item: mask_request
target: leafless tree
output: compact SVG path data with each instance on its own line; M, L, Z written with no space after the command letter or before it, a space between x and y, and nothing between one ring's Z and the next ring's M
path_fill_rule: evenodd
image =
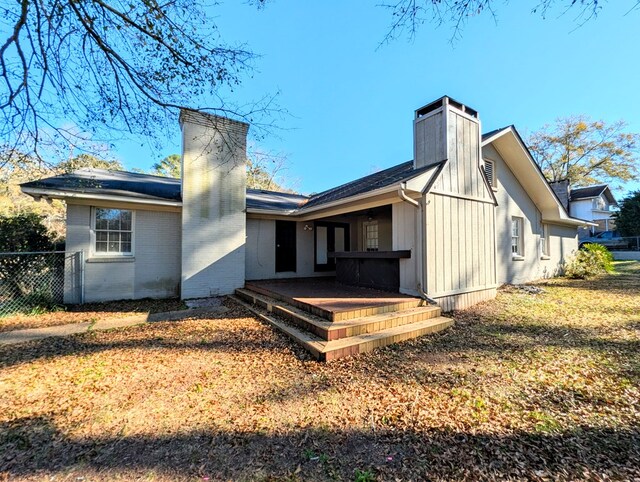
M255 57L244 45L228 45L222 40L215 23L206 14L204 0L10 0L0 5L0 61L0 133L3 150L38 156L49 146L81 145L83 141L100 142L112 141L118 136L132 134L161 139L170 125L173 129L180 109L208 112L264 126L269 123L269 113L276 110L271 95L248 105L237 105L227 102L226 95L239 85ZM252 0L253 5L261 6L265 0Z
M413 39L422 24L429 22L439 25L453 25L452 40L458 38L466 22L472 17L484 14L489 14L495 18L499 7L510 2L507 0L397 0L391 3L385 3L380 5L390 11L392 20L388 31L382 43L390 41L403 36ZM595 17L603 7L603 0L530 0L531 11L546 17L553 8L559 8L561 12L577 11L577 23L583 23ZM626 0L631 11L640 7L640 0Z

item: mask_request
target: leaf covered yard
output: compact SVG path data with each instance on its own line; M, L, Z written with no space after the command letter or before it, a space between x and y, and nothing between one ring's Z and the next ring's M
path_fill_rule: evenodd
M456 325L443 333L396 345L354 358L323 364L308 359L305 353L229 301L230 311L216 318L160 323L0 348L0 480L127 480L434 480L491 478L510 479L634 479L640 476L640 263L618 263L616 273L588 281L551 280L540 284L543 292L536 295L516 288L502 289L495 300L455 314Z

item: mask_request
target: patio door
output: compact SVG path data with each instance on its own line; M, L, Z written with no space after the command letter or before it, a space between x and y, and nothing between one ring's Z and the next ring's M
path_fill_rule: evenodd
M275 268L276 272L296 272L296 260L297 256L296 247L296 223L291 221L276 221L276 228L275 239L276 245Z
M329 253L349 251L349 224L343 223L321 222L315 222L315 271L331 271L335 270L335 258L329 256Z

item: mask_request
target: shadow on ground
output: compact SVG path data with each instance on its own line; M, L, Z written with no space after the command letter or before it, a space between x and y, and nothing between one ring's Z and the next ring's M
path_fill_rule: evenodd
M419 433L410 431L370 432L331 432L302 429L279 435L263 435L256 433L220 433L203 431L160 437L131 436L75 440L67 437L43 418L26 418L0 427L0 435L3 448L0 457L0 470L11 476L43 475L77 470L81 473L140 475L152 473L173 478L204 476L214 479L283 478L296 475L292 480L353 479L354 469L369 470L384 481L392 477L409 478L541 478L545 476L568 479L611 476L618 479L629 479L640 476L640 434L638 429L619 431L589 428L553 434L510 433L506 434L472 434L434 430Z

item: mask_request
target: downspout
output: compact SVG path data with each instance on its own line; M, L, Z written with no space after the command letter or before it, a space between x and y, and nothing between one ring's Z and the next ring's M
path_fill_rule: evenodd
M416 251L420 250L420 256L418 256L420 275L420 280L417 285L417 290L421 298L433 305L437 305L436 301L429 297L427 293L423 290L422 285L425 279L425 269L424 256L426 251L424 241L424 209L422 203L408 197L405 192L406 188L406 183L403 182L399 185L398 194L401 199L411 205L418 210L418 216L419 220L416 232L416 244Z

